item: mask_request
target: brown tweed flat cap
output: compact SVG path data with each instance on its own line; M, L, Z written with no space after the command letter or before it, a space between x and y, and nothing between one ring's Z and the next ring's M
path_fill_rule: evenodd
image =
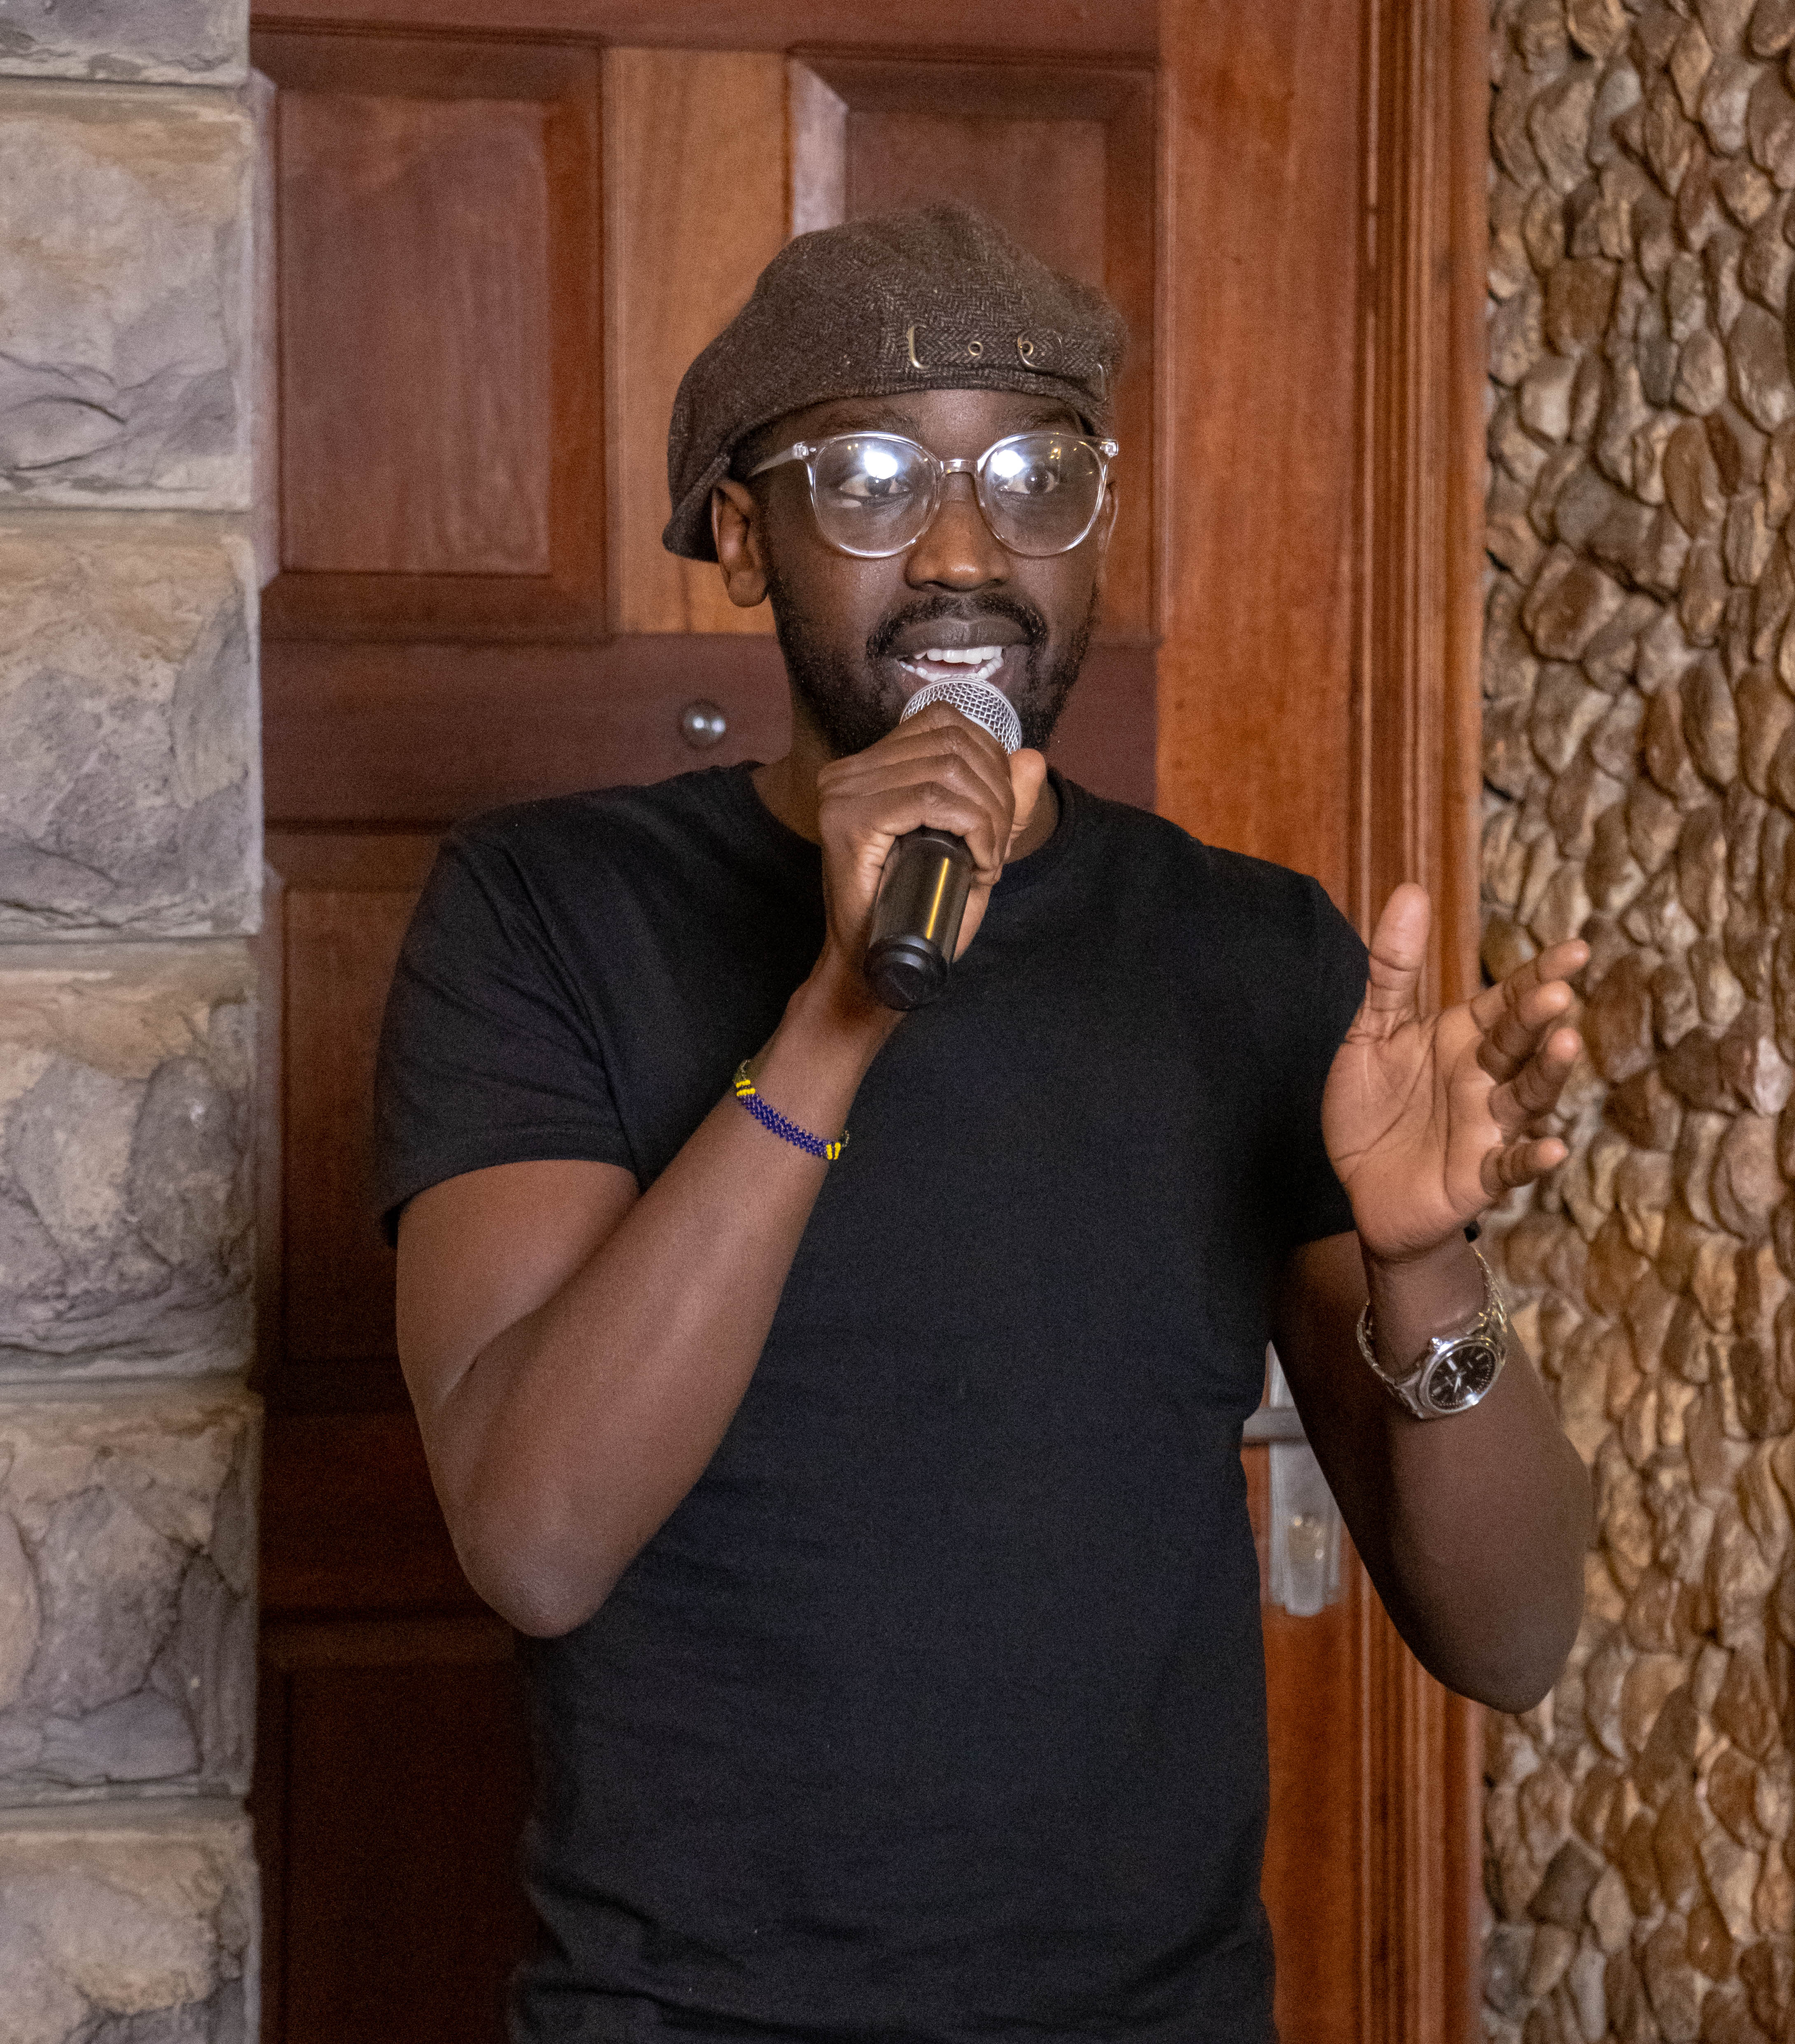
M933 388L977 387L1042 395L1069 403L1097 434L1111 430L1113 386L1126 346L1122 318L1103 294L1052 269L1018 245L990 217L961 205L940 205L807 233L789 242L763 271L745 307L689 367L676 397L669 436L668 467L673 514L663 536L668 550L693 559L714 560L709 501L744 437L775 419L824 400Z

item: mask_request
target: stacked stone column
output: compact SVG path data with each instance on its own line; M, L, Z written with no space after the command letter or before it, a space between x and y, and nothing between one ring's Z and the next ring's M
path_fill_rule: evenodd
M1486 651L1486 964L1499 973L1543 946L1581 933L1593 949L1582 989L1589 1060L1577 1087L1570 1161L1499 1233L1507 1277L1569 1434L1592 1468L1599 1517L1582 1635L1555 1695L1527 1716L1488 1724L1486 2034L1505 2044L1762 2044L1795 2035L1795 1796L1790 1758L1791 1648L1795 1635L1795 405L1789 325L1795 249L1795 0L1494 0L1493 31L1489 597Z
M250 548L252 140L243 0L0 0L0 2032L8 2044L245 2043L256 2034L256 1888L244 1812L253 1721L256 1408L242 1380L249 1360L252 972L260 865L254 574Z

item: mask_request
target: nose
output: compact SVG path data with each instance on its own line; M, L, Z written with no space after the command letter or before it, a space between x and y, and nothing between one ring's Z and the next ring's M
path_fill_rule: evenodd
M1007 582L1010 570L1009 555L993 534L979 508L971 476L963 473L946 476L940 502L931 524L909 551L905 561L905 581L913 587L942 586L962 590Z

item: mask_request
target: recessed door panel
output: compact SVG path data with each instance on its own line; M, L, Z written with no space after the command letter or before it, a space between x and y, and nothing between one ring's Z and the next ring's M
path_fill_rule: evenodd
M293 91L282 98L279 116L280 318L288 397L281 421L282 566L302 573L547 575L550 571L552 400L549 344L552 279L545 110L540 102Z
M603 636L605 576L598 52L574 46L263 30L252 40L255 63L277 86L271 123L279 476L267 492L279 515L278 573L264 596L264 630L273 640L521 640Z
M442 2044L502 2044L505 1984L530 1934L515 1865L527 1770L509 1636L477 1622L456 1628L408 1624L271 1629L264 1644L262 1734L287 1757L285 1776L258 1781L256 1809L270 1921L263 1969L264 2034L290 2044L390 2044L414 2038ZM279 1863L270 1867L269 1842L279 1839Z
M847 214L851 218L927 204L949 194L969 196L1023 243L1054 265L1101 289L1104 277L1105 129L1095 121L960 117L926 111L850 110L846 124Z

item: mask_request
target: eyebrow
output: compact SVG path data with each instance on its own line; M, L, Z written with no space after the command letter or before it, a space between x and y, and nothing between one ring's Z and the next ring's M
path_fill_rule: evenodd
M814 430L826 433L845 430L893 431L920 439L924 429L916 416L900 408L873 401L844 399L831 406ZM1009 429L1013 432L1063 425L1070 420L1082 431L1082 425L1070 405L1050 404L1028 410Z
M921 423L911 413L873 401L843 399L829 406L815 429L827 432L839 430L884 430L913 434L921 432ZM846 421L845 428L837 422Z

